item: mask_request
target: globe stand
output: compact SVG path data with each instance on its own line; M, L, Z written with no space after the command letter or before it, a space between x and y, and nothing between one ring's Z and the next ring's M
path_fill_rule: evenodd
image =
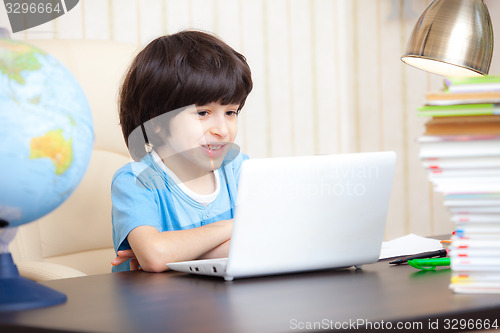
M20 276L17 268L13 261L11 254L6 250L9 244L16 232L17 228L0 229L0 311L14 311L31 309L56 305L66 302L67 298L65 294L54 290L35 282Z

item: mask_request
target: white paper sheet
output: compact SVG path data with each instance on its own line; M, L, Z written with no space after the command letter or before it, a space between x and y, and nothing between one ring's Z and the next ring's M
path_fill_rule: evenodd
M383 259L403 256L415 254L423 252L438 250L444 247L440 244L440 240L419 236L415 234L409 234L389 241L383 242L380 257L379 259Z

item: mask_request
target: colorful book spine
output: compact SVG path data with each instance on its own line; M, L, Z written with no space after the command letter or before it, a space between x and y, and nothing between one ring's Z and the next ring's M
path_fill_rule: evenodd
M500 76L484 76L480 77L456 78L449 78L445 79L444 83L446 91L453 92L493 92L500 91Z
M488 103L484 104L470 104L448 105L428 105L418 108L417 116L421 116L441 117L462 116L468 116L491 115L500 115L500 104L495 104Z

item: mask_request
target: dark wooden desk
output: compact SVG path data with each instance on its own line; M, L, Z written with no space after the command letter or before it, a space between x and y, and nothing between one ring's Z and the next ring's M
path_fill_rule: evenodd
M357 322L370 322L373 328L389 325L396 329L398 322L407 321L406 325L416 325L414 331L422 332L428 330L431 324L439 324L439 329L432 332L442 332L446 323L458 318L488 320L492 324L496 319L500 326L500 295L473 295L453 294L448 288L450 271L420 272L408 266L391 267L386 261L366 266L361 272L353 269L336 270L238 280L229 283L219 279L193 276L173 272L163 273L128 272L61 280L48 281L43 284L67 294L68 303L58 306L22 312L0 313L0 332L30 331L141 332L279 332L307 330L312 325L321 324L321 329L338 327Z

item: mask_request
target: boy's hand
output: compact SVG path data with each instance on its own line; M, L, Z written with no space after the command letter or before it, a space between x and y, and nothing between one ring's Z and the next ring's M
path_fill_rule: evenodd
M121 250L117 252L117 257L110 263L114 266L117 266L131 259L130 262L130 270L138 270L140 269L138 261L134 253L131 249L127 250Z

